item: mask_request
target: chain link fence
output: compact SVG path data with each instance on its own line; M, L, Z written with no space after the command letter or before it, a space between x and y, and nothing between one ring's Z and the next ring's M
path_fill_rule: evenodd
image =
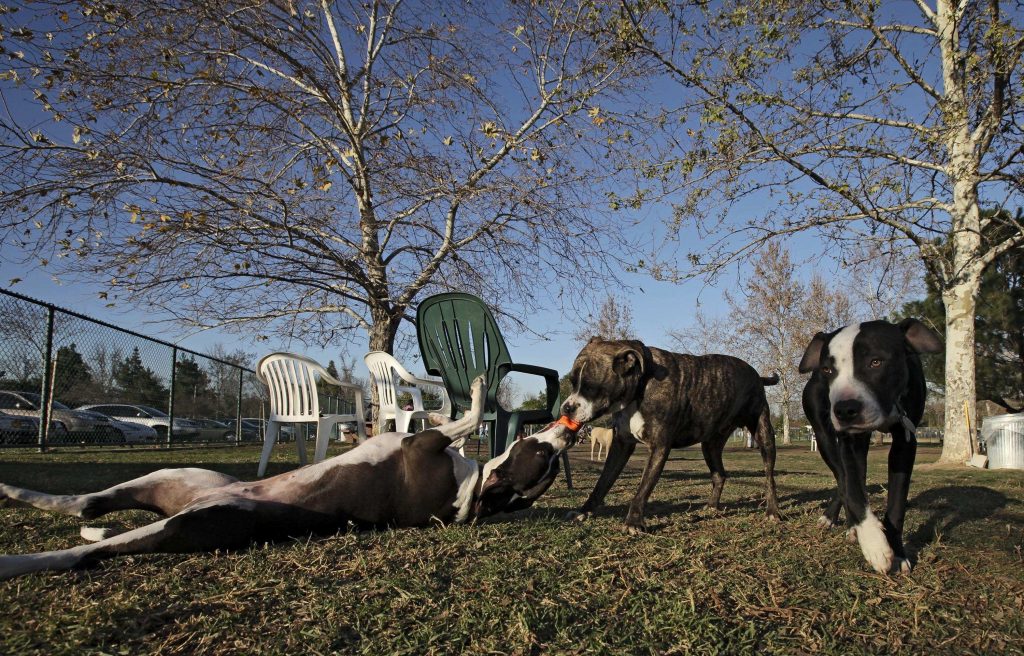
M42 448L72 445L114 445L260 442L268 407L267 390L252 370L237 362L214 358L11 292L0 290L0 395L0 447L35 446Z

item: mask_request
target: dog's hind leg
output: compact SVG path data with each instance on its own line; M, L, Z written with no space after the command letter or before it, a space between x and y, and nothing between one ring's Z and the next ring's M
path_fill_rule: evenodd
M471 387L471 407L461 418L436 426L436 430L452 440L468 435L481 423L484 410L484 396L486 392L486 377L482 375L473 380Z
M724 441L720 440L714 443L704 442L701 445L703 456L711 474L713 487L711 497L707 507L713 510L718 510L720 506L720 499L724 486L727 477L722 458L722 451L724 447Z
M748 428L758 445L764 464L766 479L766 514L771 519L777 520L781 519L778 507L774 470L776 459L775 433L771 422L770 411L766 403L755 424Z
M314 532L312 523L309 530L303 531L303 516L282 505L234 498L210 502L190 509L170 517L98 542L56 551L0 556L0 580L40 571L77 569L90 566L101 560L119 555L151 553L179 553L212 551L216 549L236 549L246 546L258 538L281 539L293 533L297 536Z
M99 492L76 495L53 495L7 485L0 483L0 505L21 505L91 519L114 511L134 509L149 510L167 516L177 513L195 498L198 493L236 482L235 478L221 473L194 468L160 470Z

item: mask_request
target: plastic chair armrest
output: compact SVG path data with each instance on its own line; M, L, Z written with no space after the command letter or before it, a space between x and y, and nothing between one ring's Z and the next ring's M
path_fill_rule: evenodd
M546 382L546 397L548 405L552 418L559 416L561 401L560 396L558 372L550 368L534 365L516 363L512 363L509 368L509 371L529 374L543 377Z

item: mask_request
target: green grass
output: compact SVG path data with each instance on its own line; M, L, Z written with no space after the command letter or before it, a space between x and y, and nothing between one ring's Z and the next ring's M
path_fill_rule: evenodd
M578 446L574 454L576 491L558 481L533 510L472 526L357 533L214 554L140 556L110 560L86 572L36 574L0 584L0 654L502 653L957 654L1023 653L1024 632L1024 472L917 468L907 523L908 544L919 560L911 575L889 578L869 572L856 546L846 543L841 530L823 531L815 523L832 483L820 458L805 446L780 449L778 483L784 522L771 524L763 518L763 477L758 455L738 448L726 451L725 510L715 515L703 509L711 485L699 451L677 451L656 488L648 511L649 536L629 536L620 530L626 504L636 488L645 453L642 448L611 493L607 506L588 523L563 522L563 513L582 504L599 471ZM246 477L254 475L257 449L249 447L190 451L0 453L0 481L53 492L91 491L166 466L199 465ZM78 545L78 520L30 510L0 508L0 552L11 553ZM872 448L869 483L874 508L884 507L885 446ZM95 524L135 526L153 517L134 511ZM272 466L279 472L293 466L294 446L278 448ZM936 460L937 448L923 447L918 463Z

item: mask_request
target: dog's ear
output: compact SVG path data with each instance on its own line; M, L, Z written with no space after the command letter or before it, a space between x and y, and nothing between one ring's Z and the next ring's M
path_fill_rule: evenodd
M624 348L614 355L613 365L613 369L617 375L622 376L632 373L640 375L644 373L646 365L643 352L644 348L641 342L634 340L629 340L624 342Z
M507 477L503 471L493 470L483 484L475 504L474 515L478 518L489 516L503 510L515 494L511 481Z
M944 347L941 339L937 333L917 319L913 318L906 318L898 324L899 327L904 334L906 342L918 353L937 353L942 352Z
M828 334L821 332L816 334L807 347L799 365L799 373L805 373L810 372L818 367L820 363L821 353L824 346L828 339Z
M601 337L596 335L594 336L593 336L589 339L588 344L591 344L603 341Z

